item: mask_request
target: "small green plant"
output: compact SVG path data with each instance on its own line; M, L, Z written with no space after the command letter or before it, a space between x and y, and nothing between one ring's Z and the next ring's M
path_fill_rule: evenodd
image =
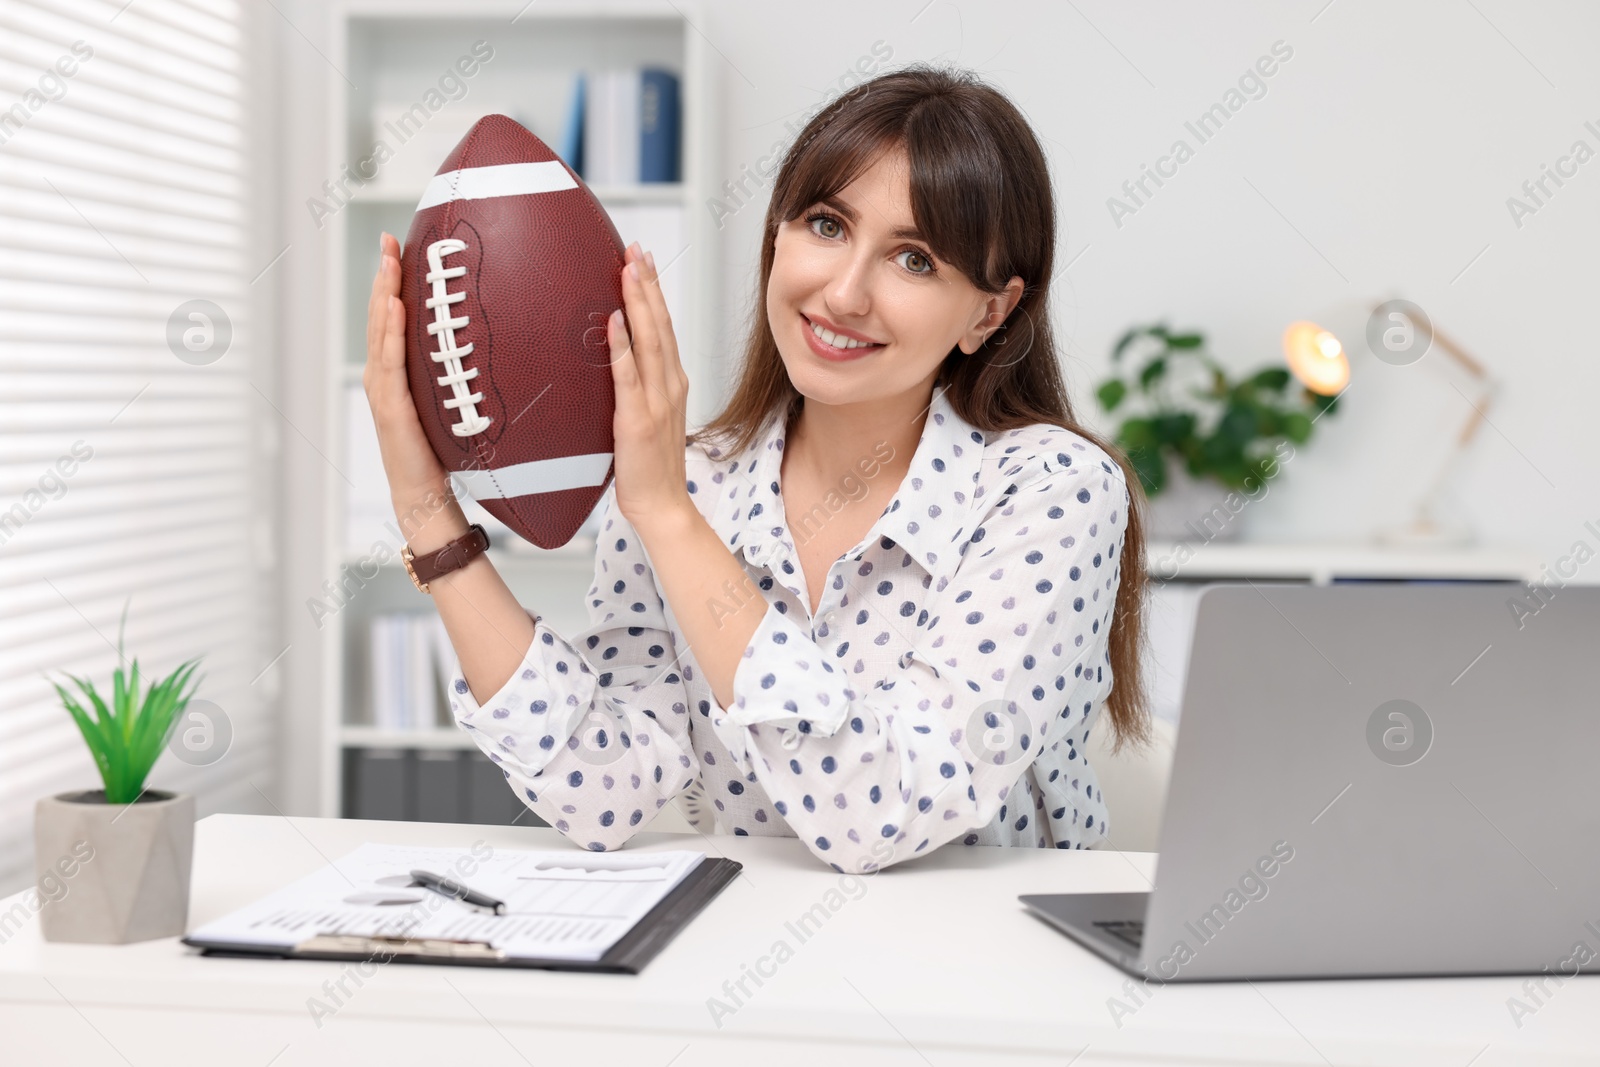
M96 714L92 719L74 693L52 681L66 710L72 715L93 755L104 784L107 804L127 804L136 801L143 791L144 782L159 757L193 693L194 673L200 658L188 660L161 681L149 684L141 696L138 659L124 672L123 633L119 625L118 651L119 665L114 671L109 707L90 680L67 674Z
M1131 328L1115 344L1111 361L1119 373L1103 382L1096 391L1104 411L1114 412L1133 395L1141 411L1125 418L1114 435L1141 479L1147 496L1156 497L1168 483L1168 459L1178 461L1195 478L1211 478L1235 490L1248 489L1250 480L1270 477L1275 447L1282 440L1302 445L1310 438L1316 416L1336 411L1338 398L1321 396L1308 389L1290 392L1291 374L1283 367L1269 366L1235 381L1206 351L1204 335L1198 332L1175 333L1162 323ZM1142 340L1150 352L1130 380L1122 377L1122 360L1130 348Z

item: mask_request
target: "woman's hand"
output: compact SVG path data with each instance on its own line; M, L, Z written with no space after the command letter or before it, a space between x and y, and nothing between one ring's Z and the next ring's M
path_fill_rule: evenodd
M628 248L621 277L627 321L620 310L612 313L607 325L616 402L614 419L616 500L620 511L636 529L673 519L694 507L687 494L685 457L687 377L680 363L676 340L652 255L643 253L636 243Z
M382 460L398 519L413 548L420 553L440 546L467 530L465 519L449 488L447 473L435 455L422 428L408 386L405 345L405 309L399 297L401 275L399 242L386 232L380 238L382 257L371 293L367 331L367 357L362 380L376 426Z

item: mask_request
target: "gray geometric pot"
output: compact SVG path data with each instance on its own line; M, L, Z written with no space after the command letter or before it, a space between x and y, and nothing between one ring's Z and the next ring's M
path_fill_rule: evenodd
M1244 526L1245 513L1252 508L1252 496L1232 490L1218 482L1208 479L1196 479L1184 469L1170 465L1167 484L1161 493L1149 500L1146 516L1146 536L1150 541L1184 543L1197 547L1213 541L1229 542L1238 539ZM1253 495L1256 501L1265 495L1258 486Z
M196 802L191 794L149 790L134 804L108 804L103 789L63 793L37 801L35 816L35 852L41 928L46 941L121 944L186 934L187 927Z

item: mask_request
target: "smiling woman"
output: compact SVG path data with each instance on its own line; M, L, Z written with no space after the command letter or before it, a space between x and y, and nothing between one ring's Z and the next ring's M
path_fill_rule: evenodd
M701 830L798 837L836 871L869 872L954 842L1072 848L1102 844L1109 817L1084 745L1104 706L1117 740L1143 739L1147 724L1137 662L1143 572L1140 497L1116 452L1075 424L1058 365L1046 308L1056 226L1049 175L1037 139L1010 101L969 74L918 66L875 78L817 113L782 162L764 227L756 316L730 400L718 418L686 438L683 412L688 386L650 254L630 247L622 280L626 309L608 323L616 393L614 490L605 499L587 631L566 637L517 604L484 555L428 584L462 662L451 691L451 711L528 807L587 849L615 849L686 790ZM414 427L400 364L396 250L390 238L376 285L367 381L398 512L415 493L443 483ZM415 534L412 549L425 553L461 535L465 519L451 506ZM865 469L873 472L846 498L835 487Z
M917 426L930 390L942 386L961 417L988 432L1045 424L1065 428L1125 464L1116 450L1078 425L1059 370L1048 309L1048 280L1054 275L1055 212L1047 165L1032 128L1008 100L970 74L915 66L867 82L813 119L784 163L767 214L759 279L767 314L754 320L733 396L721 414L695 435L696 442L718 441L734 451L750 448L765 422L776 413L794 427L783 472L791 473L802 436L858 442L869 436L848 429L887 421L884 404L921 396L905 420ZM1142 496L1135 487L1109 652L1119 680L1107 703L1119 739L1146 737L1137 656L1142 637L1143 539L1138 526ZM842 352L828 341L826 330L870 344L895 341L896 354L885 345ZM824 361L868 355L838 368L797 357L808 348ZM871 321L895 335L845 329ZM854 444L836 455L862 451Z

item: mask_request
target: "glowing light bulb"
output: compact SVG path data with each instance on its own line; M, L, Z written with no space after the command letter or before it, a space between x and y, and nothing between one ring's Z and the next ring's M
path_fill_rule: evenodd
M1331 396L1340 393L1349 382L1350 366L1342 344L1335 335L1314 323L1302 320L1290 323L1283 336L1283 350L1288 367L1293 375L1307 388L1320 395Z

